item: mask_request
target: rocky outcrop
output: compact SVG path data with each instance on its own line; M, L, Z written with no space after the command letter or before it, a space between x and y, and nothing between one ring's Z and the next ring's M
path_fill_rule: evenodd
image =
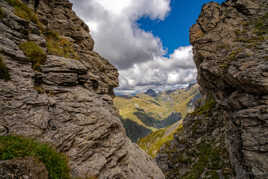
M252 178L267 178L268 164L268 104L267 100L268 88L268 58L267 54L268 46L268 1L264 0L228 0L220 5L216 3L212 2L205 5L196 24L191 29L190 34L190 39L193 46L194 55L194 59L198 69L198 81L204 100L203 105L193 113L189 115L184 122L184 129L177 133L174 140L168 145L162 149L157 159L160 166L168 178L195 178L220 177L225 176L231 178L243 179Z
M0 135L20 135L34 138L40 141L54 145L59 152L64 152L69 159L72 177L89 177L94 176L101 179L108 178L132 179L143 178L149 178L160 179L165 177L150 157L138 148L136 144L132 144L127 138L117 113L113 106L113 88L118 85L118 74L116 69L106 60L92 50L94 43L89 34L89 30L85 23L78 18L72 10L72 5L68 0L48 1L41 1L36 14L27 6L18 0L0 0L0 115Z
M46 167L41 162L36 159L29 157L28 158L22 159L20 158L11 160L1 161L0 162L0 178L3 179L18 179L16 178L23 179L48 179L48 173Z

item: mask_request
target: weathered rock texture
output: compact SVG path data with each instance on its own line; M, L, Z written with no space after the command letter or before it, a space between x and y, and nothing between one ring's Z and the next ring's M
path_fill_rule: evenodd
M29 157L28 158L22 159L20 158L11 160L1 161L0 162L0 179L48 179L48 173L45 166L37 160L33 158Z
M162 172L147 154L139 149L136 144L132 144L127 137L112 102L113 90L118 84L118 74L115 68L98 54L93 51L93 41L89 34L89 30L86 24L78 18L72 10L72 5L68 0L46 1L41 1L37 12L41 24L18 17L25 15L10 5L5 0L1 0L0 27L0 60L8 70L10 80L6 78L0 80L0 135L18 135L29 136L41 141L53 144L59 152L64 152L68 157L72 176L76 177L95 176L101 179L112 178L144 179L149 178L160 179L164 178ZM37 63L31 62L28 55L21 50L20 45L28 41L34 42L42 48L46 56L45 62ZM49 38L55 38L49 52ZM67 50L73 54L65 54ZM63 49L63 53L56 52Z
M190 37L194 52L194 57L198 70L198 81L201 87L201 91L206 102L195 112L187 117L184 123L184 129L177 134L173 142L163 148L157 159L160 166L168 178L201 178L225 176L228 178L244 179L251 178L268 178L268 0L228 0L221 5L212 2L205 5L197 22L191 29L191 37Z

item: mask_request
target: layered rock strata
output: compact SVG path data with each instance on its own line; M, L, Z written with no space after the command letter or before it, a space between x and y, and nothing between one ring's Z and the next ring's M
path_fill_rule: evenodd
M268 1L264 0L228 0L220 5L213 2L204 5L196 24L191 29L190 34L190 39L193 46L194 58L198 71L198 81L204 100L203 105L193 113L188 116L184 123L184 129L177 134L173 142L163 148L158 157L158 163L168 178L198 178L221 177L241 179L255 178L259 178L263 179L268 177L268 76Z
M118 72L110 63L93 50L94 43L89 33L89 29L85 23L76 16L72 9L72 5L68 0L46 1L41 1L36 14L31 9L31 0L28 7L19 0L0 0L0 106L0 135L19 135L34 138L40 141L54 145L58 151L67 154L72 177L97 177L101 179L111 178L130 179L145 178L164 179L162 172L147 154L139 149L136 144L132 144L126 135L112 102L113 94L113 88L118 85Z

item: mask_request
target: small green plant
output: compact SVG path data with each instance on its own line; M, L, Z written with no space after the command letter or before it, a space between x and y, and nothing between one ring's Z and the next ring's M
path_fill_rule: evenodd
M227 57L227 58L224 59L224 61L220 66L220 68L224 69L222 70L227 70L230 65L231 62L235 60L237 56L237 55L243 50L239 48L237 49L236 49L232 51L231 52Z
M41 47L34 42L30 41L26 41L28 42L21 43L19 47L30 60L32 63L34 71L35 70L40 70L40 65L43 64L46 60L46 55L44 51L43 51Z
M265 14L265 15L257 20L255 24L255 33L260 36L263 35L267 34L268 32L268 26L267 21L268 17L268 13Z
M229 61L231 61L235 60L237 56L242 50L243 49L238 48L240 49L236 49L231 52L228 57Z
M0 79L4 79L6 81L10 80L10 77L8 69L5 64L1 56L0 57Z
M215 171L207 171L205 174L205 178L203 179L220 179L218 173Z
M97 179L99 178L95 176L88 176L86 177L82 177L84 178L79 177L77 178L77 177L73 179Z
M224 162L221 158L221 154L224 149L219 148L215 147L214 148L212 144L205 143L201 143L197 148L198 148L198 159L194 164L191 171L182 178L185 179L193 179L200 178L201 174L207 169L212 170L208 173L210 174L206 177L215 177L210 179L217 179L218 175L215 171L222 168L224 166Z
M37 16L31 8L30 8L24 3L20 0L5 0L10 6L14 7L14 11L15 15L19 16L19 17L24 19L28 21L32 21L34 23L38 25L41 31L43 30L43 26L39 20Z
M213 97L209 97L205 102L205 104L204 104L200 107L196 109L193 113L190 114L192 115L200 115L208 113L216 104L216 103Z
M0 7L0 19L3 19L5 15L2 9L2 7Z
M32 139L23 137L15 136L0 136L0 160L8 160L20 157L21 158L25 157L30 156L34 157L38 159L45 165L49 175L49 179L70 179L69 172L68 161L65 155L57 152L52 146L38 142Z
M4 0L6 1L10 4L9 5L13 6L15 11L15 14L20 17L24 19L29 21L34 20L32 21L37 22L37 18L33 11L25 4L19 0Z
M44 94L45 93L45 89L40 85L35 85L34 88L39 94Z
M79 59L78 55L73 48L73 43L71 42L66 38L61 37L58 33L50 30L51 31L46 32L45 34L46 36L48 53L52 55L63 56L61 57L69 58Z

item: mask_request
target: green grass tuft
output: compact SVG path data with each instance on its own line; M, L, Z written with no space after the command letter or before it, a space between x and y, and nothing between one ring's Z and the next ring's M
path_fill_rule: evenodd
M2 7L0 7L0 19L3 19L5 15L2 9Z
M6 81L10 80L10 77L8 69L5 64L1 56L0 57L0 79L4 79Z
M219 176L218 175L215 171L222 168L224 166L224 162L221 158L222 154L222 152L226 152L223 149L214 147L213 146L212 144L203 143L198 146L198 159L193 166L191 172L190 172L183 177L183 179L193 179L200 178L201 174L207 169L212 170L208 173L209 175L205 178L218 179Z
M257 20L255 24L255 30L256 28L255 33L259 36L264 35L268 33L268 26L267 21L268 17L268 13L265 14L265 15Z
M43 162L46 167L48 171L49 177L49 179L68 179L70 178L69 173L68 161L65 155L57 152L55 149L47 144L43 144L36 141L35 140L23 137L13 136L0 136L0 160L8 160L13 159L19 157L23 158L24 157L31 156L36 158Z
M33 69L36 70L40 70L40 65L44 63L46 60L46 55L44 51L43 51L41 47L34 42L30 41L28 41L21 44L20 43L20 48L28 58L29 58L33 65Z
M230 65L232 61L236 60L238 55L242 50L241 48L237 48L239 49L235 49L232 51L231 52L227 57L227 58L224 59L224 62L220 65L220 69L221 67L224 71L227 70Z
M10 6L14 7L14 11L15 15L19 16L19 17L24 19L28 21L30 21L38 25L41 31L43 31L44 28L42 23L39 20L37 16L31 8L30 8L24 3L20 0L5 0Z
M207 171L205 174L205 178L203 179L220 179L218 173L215 171Z
M210 97L206 100L205 104L200 107L196 109L195 110L193 113L189 113L192 115L198 115L207 114L210 110L211 109L216 105L216 104L215 100L211 97Z
M79 57L77 53L75 51L73 47L73 43L71 42L67 39L60 36L59 33L53 31L49 31L45 33L46 36L48 53L52 55L63 56L61 57L70 58L79 59Z

